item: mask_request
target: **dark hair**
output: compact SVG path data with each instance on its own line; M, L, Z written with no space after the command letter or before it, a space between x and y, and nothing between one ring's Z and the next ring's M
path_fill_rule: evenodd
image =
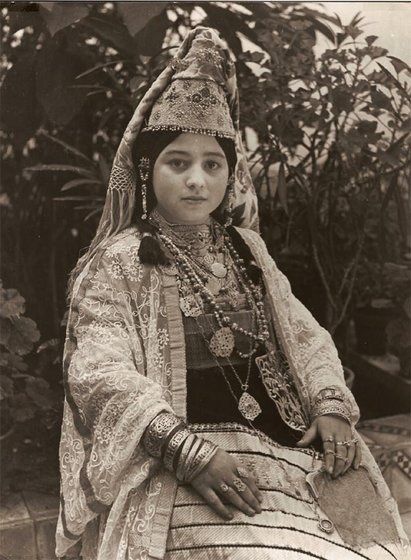
M142 197L138 195L141 188L141 182L138 169L139 160L143 157L148 157L150 162L149 167L149 178L147 182L147 211L149 212L154 209L157 201L155 196L152 181L153 171L155 162L160 154L166 146L175 140L182 132L180 131L147 131L141 133L133 146L132 152L132 156L136 172L137 179L136 183L137 193L135 200L135 209L134 220L137 224L141 233L146 233L152 235L143 236L139 250L139 257L141 262L145 264L158 265L167 263L167 259L157 240L153 235L156 231L154 227L146 220L141 219L142 211ZM227 138L216 137L217 141L225 153L230 174L234 172L236 163L236 156L235 145L233 141ZM219 207L213 213L213 217L219 221L223 218Z

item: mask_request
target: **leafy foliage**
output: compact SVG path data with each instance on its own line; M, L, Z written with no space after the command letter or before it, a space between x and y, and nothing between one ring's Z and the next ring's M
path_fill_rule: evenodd
M0 392L2 427L3 432L8 430L15 422L23 422L31 419L40 411L48 411L55 407L55 397L50 389L49 383L35 371L30 371L33 366L33 360L30 354L41 336L33 319L24 316L25 308L25 299L14 289L4 289L0 283L0 364L1 368L0 383Z
M402 230L402 244L390 258L410 258L410 238L406 223L406 205L409 198L409 126L410 86L406 79L410 72L407 65L390 57L394 72L380 61L387 51L373 44L375 37L360 38L363 32L354 20L349 26L341 26L335 38L335 46L326 50L314 63L292 76L278 48L275 55L261 63L260 94L256 99L250 86L249 104L254 105L253 122L247 123L258 132L259 148L255 160L258 168L257 179L261 197L270 202L263 211L269 224L268 216L275 214L275 223L284 224L282 232L268 226L264 233L282 255L301 259L313 264L326 295L327 307L326 325L333 334L348 317L354 294L358 288L358 270L365 262L382 260L387 257L380 239L387 233L385 220L389 205L395 200L398 212L394 219ZM273 189L281 204L281 212L271 194ZM391 218L388 228L394 226Z
M6 279L27 295L32 314L47 337L58 337L67 275L82 248L88 245L99 216L113 156L130 116L154 78L161 72L188 29L200 24L216 27L236 56L241 108L241 125L245 133L259 198L263 237L285 270L295 265L299 276L314 276L324 291L328 311L323 321L333 334L349 315L354 296L371 280L364 265L383 262L393 245L396 259L406 256L410 246L406 206L410 132L408 66L376 44L377 36L364 36L360 14L344 27L337 16L321 12L305 3L255 2L187 2L43 3L3 9L4 49L2 99L4 182L8 187L9 201L1 206L8 241L5 245ZM317 34L327 37L331 46L317 60L314 55Z

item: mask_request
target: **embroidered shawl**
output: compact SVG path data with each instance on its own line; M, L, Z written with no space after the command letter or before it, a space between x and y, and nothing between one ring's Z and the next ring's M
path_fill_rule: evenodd
M186 414L186 369L183 325L176 279L165 267L142 266L138 259L139 233L134 226L114 236L90 261L76 281L69 313L64 362L64 375L66 395L60 450L61 486L61 504L56 539L56 554L62 557L72 545L82 539L84 552L100 544L98 560L121 558L163 558L176 487L176 478L163 469L159 461L148 456L141 443L142 433L155 415L162 410L172 410L184 419ZM248 245L263 273L271 317L288 362L299 397L289 402L290 410L309 420L313 401L320 391L330 386L342 388L354 424L358 419L358 408L344 381L342 366L329 333L319 325L310 313L292 294L288 280L277 268L260 236L253 231L239 228L239 232ZM362 443L364 461L371 470L375 485L395 519L399 535L406 542L396 505L367 447ZM266 373L265 384L271 385Z

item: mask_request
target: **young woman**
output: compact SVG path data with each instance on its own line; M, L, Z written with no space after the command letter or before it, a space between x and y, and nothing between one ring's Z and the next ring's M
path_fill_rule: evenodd
M393 500L374 461L354 428L359 409L344 382L341 364L330 336L291 293L288 281L276 267L259 235L245 226L256 226L256 204L238 128L238 100L234 69L227 50L214 30L198 27L187 36L171 65L160 75L138 107L126 132L115 160L102 219L93 243L72 274L72 295L64 361L66 397L61 443L61 507L57 535L57 556L81 554L83 560L243 558L274 559L405 559L407 541ZM232 226L233 217L241 227Z

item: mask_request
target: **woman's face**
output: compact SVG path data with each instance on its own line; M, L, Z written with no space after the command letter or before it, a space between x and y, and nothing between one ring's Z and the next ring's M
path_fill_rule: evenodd
M223 150L214 137L205 135L189 133L182 133L160 153L154 165L153 174L153 187L157 202L157 209L167 220L174 223L193 224L204 223L212 212L219 206L224 197L227 185L229 172L228 164Z

